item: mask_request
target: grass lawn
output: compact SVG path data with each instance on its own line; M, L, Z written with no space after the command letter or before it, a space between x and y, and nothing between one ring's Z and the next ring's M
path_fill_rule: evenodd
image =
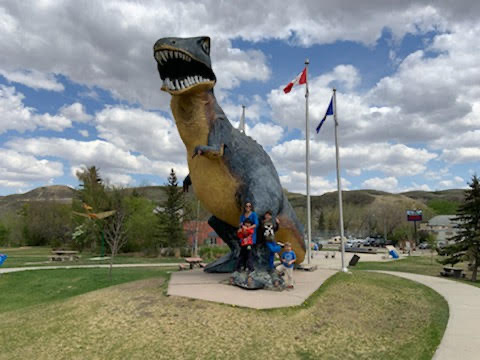
M89 260L89 258L98 257L98 254L94 254L87 252L80 253L80 260L74 261L50 262L51 251L51 247L22 247L18 248L0 248L0 252L8 255L7 259L1 267L22 267L35 266L70 265L74 264L78 265L109 264L109 259L103 260ZM171 263L184 262L184 258L158 257L147 257L136 255L120 254L115 257L114 262L116 264L145 263Z
M2 312L0 331L0 359L169 359L265 359L278 358L303 359L430 359L442 336L448 319L448 307L446 301L431 289L417 283L384 274L357 272L350 274L339 273L329 279L304 305L293 308L260 311L177 297L167 297L164 292L165 271L155 269L155 278L118 285L67 298L56 295L51 298ZM35 293L42 286L53 290L61 277L62 289L75 285L86 269L80 271L64 270L38 271L38 278L29 285L20 286L19 282L28 280L17 277L20 273L7 274L0 277L0 293L6 292L15 299ZM114 269L114 277L124 270L126 278L132 269ZM100 273L92 273L87 283L95 283ZM43 284L32 290L34 282ZM32 276L34 272L26 272L24 276Z
M434 256L433 261L430 255L425 256L411 256L398 260L386 262L363 262L360 260L355 267L349 268L352 270L376 270L397 271L434 276L440 276L440 273L443 269L444 265L440 264L436 260L441 258L438 256ZM455 267L463 268L466 275L466 279L455 279L450 277L449 279L463 282L470 285L480 287L480 280L474 283L468 279L471 277L471 271L467 271L467 263L456 264Z
M95 290L136 280L155 277L159 277L166 278L169 269L147 268L114 268L112 271L112 280L109 279L107 268L94 268L92 269L68 269L46 270L24 271L4 274L0 275L0 314L6 312L31 306L69 298Z

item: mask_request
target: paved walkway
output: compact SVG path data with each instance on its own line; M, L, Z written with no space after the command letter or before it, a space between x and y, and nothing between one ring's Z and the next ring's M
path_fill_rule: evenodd
M479 329L480 315L480 288L452 280L436 277L407 273L383 271L378 271L380 272L409 279L425 285L431 288L440 294L447 300L449 307L449 320L442 340L433 358L435 360L449 360L453 359L470 360L476 360L480 358L480 333Z
M263 309L287 307L300 305L322 285L324 281L337 272L341 267L341 252L329 251L328 258L324 257L328 252L315 252L310 264L318 265L318 270L310 272L298 270L294 272L295 286L294 290L287 290L280 292L268 290L246 290L228 284L229 274L213 274L205 273L199 269L173 273L169 282L168 295L179 296L257 309ZM361 254L361 261L386 261L383 254ZM345 264L349 262L354 253L346 253Z
M336 270L324 269L310 272L304 271L294 271L295 288L292 290L279 291L263 290L247 290L228 284L229 274L214 274L206 273L201 269L177 272L173 273L169 282L168 291L168 295L172 295L204 300L257 309L265 309L285 307L300 305L312 294L316 291L325 280L336 273Z
M5 273L33 270L63 269L86 268L108 268L111 266L108 264L93 264L91 265L81 265L49 266L37 266L27 267L5 268L0 268L0 274ZM132 267L178 267L180 263L150 263L148 264L114 264L113 266L114 268L127 267L125 268Z

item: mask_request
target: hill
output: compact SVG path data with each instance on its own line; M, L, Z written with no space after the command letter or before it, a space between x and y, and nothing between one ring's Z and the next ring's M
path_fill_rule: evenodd
M23 194L15 194L4 196L0 196L0 215L9 211L14 211L20 208L25 203L41 201L51 201L61 203L71 203L77 191L67 186L59 185L52 185L37 188Z
M397 194L368 189L362 190L343 191L343 203L345 208L350 207L367 210L393 204L409 209L417 208L425 210L433 215L442 214L451 214L463 200L464 190L458 189L431 192L423 191L413 191ZM15 210L21 207L23 203L38 201L52 201L62 203L69 203L76 195L77 190L61 185L51 185L37 188L23 194L14 194L0 197L0 215L10 210ZM130 194L134 193L158 203L165 199L165 194L162 186L144 186L142 187L128 188L124 191ZM311 196L312 212L317 212L323 209L331 209L336 208L338 203L337 191L317 196ZM306 196L301 194L287 192L288 199L301 218L306 211ZM189 192L188 196L191 200L195 200L194 192Z

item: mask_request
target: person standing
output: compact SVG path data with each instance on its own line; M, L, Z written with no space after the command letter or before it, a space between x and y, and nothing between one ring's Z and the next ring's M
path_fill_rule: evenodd
M266 246L269 251L268 257L269 263L269 270L273 272L274 266L274 259L275 253L281 252L281 247L283 244L275 242L275 233L278 229L279 225L279 219L277 218L273 220L271 211L269 209L264 215L264 219L262 223L263 238L264 238Z
M277 267L277 270L281 273L285 273L286 277L286 281L287 289L293 289L293 269L296 258L295 254L291 247L291 244L287 242L284 247L285 251L282 253L281 258L282 264Z

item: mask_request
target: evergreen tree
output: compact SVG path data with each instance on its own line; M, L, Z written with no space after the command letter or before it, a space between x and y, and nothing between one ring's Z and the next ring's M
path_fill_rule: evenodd
M322 232L325 230L325 217L323 211L321 211L318 218L318 230Z
M458 208L457 216L453 220L459 223L455 226L458 230L457 234L451 238L455 243L446 247L443 253L447 258L441 262L444 264L455 264L461 261L468 260L472 263L472 281L476 281L478 268L480 265L480 185L478 177L474 175L470 184L469 182L470 189L466 190L464 201Z
M171 172L168 178L168 183L165 188L167 199L162 203L158 212L157 211L158 223L158 237L160 246L177 247L185 246L186 240L183 231L182 223L183 223L185 203L184 195L182 191L178 186L177 179L174 169L171 169Z

